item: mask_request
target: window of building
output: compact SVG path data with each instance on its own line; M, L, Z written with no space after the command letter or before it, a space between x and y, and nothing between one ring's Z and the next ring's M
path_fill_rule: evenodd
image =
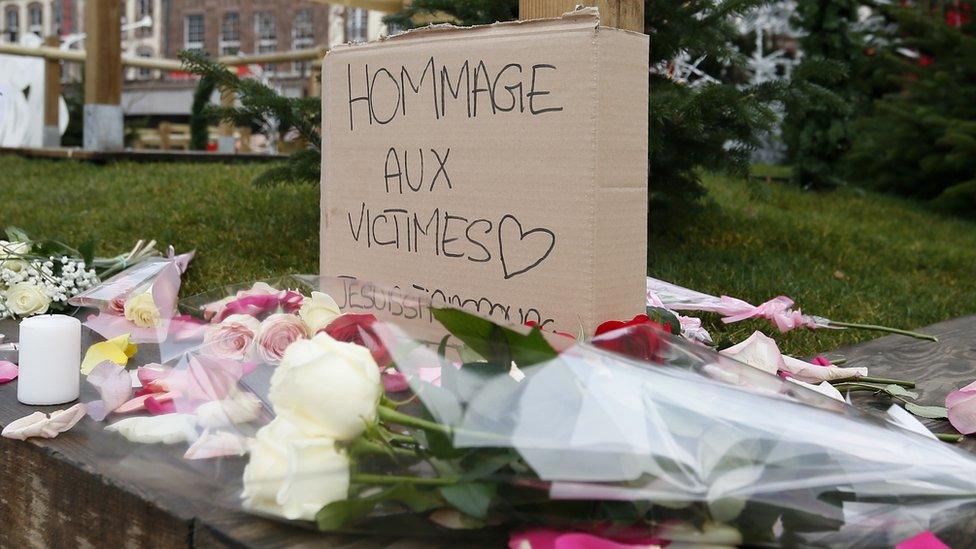
M148 17L151 21L153 17L153 5L155 0L137 0L135 17L138 22ZM147 37L152 36L153 32L152 25L148 26L140 27L135 32L137 37ZM153 19L152 23L154 26L155 22Z
M346 42L364 42L368 41L368 11L362 8L348 9L346 20Z
M276 26L277 22L274 14L269 12L260 12L255 14L255 33L257 44L257 53L268 53L277 51L277 30ZM274 71L276 67L272 64L264 64L263 68L268 71Z
M314 47L314 30L312 10L308 9L303 9L296 12L292 28L292 39L293 37L292 49L306 49ZM293 70L300 75L304 76L308 74L311 64L307 61L298 61L293 64Z
M153 57L153 50L148 47L140 47L137 52L137 56L143 58L149 58ZM138 70L138 79L150 79L152 76L152 69L141 67Z
M34 33L38 36L44 36L43 27L43 12L41 4L37 3L33 3L28 6L28 19L29 23L27 31Z
M223 14L221 22L220 45L220 55L237 55L240 51L240 18L238 12L227 12Z
M205 33L204 14L191 14L185 16L184 33L185 40L184 43L184 49L194 51L204 51Z
M5 13L5 28L4 35L9 43L16 43L19 39L19 13L16 6L9 6Z
M55 0L52 5L53 21L54 25L52 31L58 36L62 35L62 12L64 8L62 0Z

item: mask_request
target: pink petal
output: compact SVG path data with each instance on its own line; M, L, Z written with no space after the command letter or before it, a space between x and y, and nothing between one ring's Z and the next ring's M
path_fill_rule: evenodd
M761 332L757 331L744 341L720 352L724 355L771 374L775 374L781 370L787 370L783 357L778 348L776 342Z
M419 378L423 381L439 387L441 386L441 367L420 367L418 370Z
M171 400L160 402L154 395L150 395L144 402L145 409L152 415L163 415L177 412L176 411L175 403Z
M208 459L231 456L241 456L247 453L247 444L245 439L235 434L223 431L212 433L207 429L188 449L183 457L189 460Z
M384 372L382 375L382 380L384 388L387 392L401 392L409 389L409 384L405 376L399 372L390 373Z
M555 547L556 540L562 533L557 531L541 529L531 530L511 533L508 545L510 549L551 549Z
M168 319L164 319L159 328L141 328L121 316L108 313L90 314L83 324L106 339L111 339L129 333L131 343L159 343L166 340L168 325Z
M935 534L930 531L925 531L913 537L902 541L895 546L895 549L950 549L950 547L941 541Z
M31 437L52 438L63 432L68 431L84 417L86 413L85 405L79 403L68 409L55 411L48 416L42 412L37 412L9 423L0 434L4 437L13 439L24 440Z
M160 393L148 394L134 398L126 402L122 405L116 408L115 412L121 414L130 413L145 410L146 408L145 403L147 399L152 398L158 403L172 400L180 395L174 391L173 392Z
M509 549L617 549L658 546L662 544L661 540L653 539L636 539L626 542L613 540L586 533L572 532L564 532L542 529L537 529L510 534Z
M818 355L810 362L815 365L828 367L832 365L831 361L822 355Z
M109 414L127 402L132 394L132 383L130 374L122 367L110 361L106 361L97 365L87 377L89 383L98 389L101 399L92 403L88 408L88 414L96 421L101 421Z
M17 365L7 361L0 361L0 385L11 381L17 378L19 374L19 369Z
M946 405L948 418L953 427L962 434L971 434L976 433L976 391L965 389L950 392L946 398Z

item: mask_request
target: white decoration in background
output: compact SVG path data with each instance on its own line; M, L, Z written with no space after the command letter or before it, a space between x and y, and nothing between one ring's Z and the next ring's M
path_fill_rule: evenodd
M752 35L754 40L754 48L747 58L745 66L748 77L748 85L752 85L781 80L789 80L795 67L802 61L803 53L795 41L802 36L801 32L792 26L791 18L795 12L796 4L795 0L786 0L761 6L734 20L739 32L744 36ZM782 140L781 122L785 116L783 105L777 104L772 106L780 122L775 125L772 131L760 137L761 144L753 153L753 161L774 164L784 161L786 154L786 147ZM795 47L790 50L781 47L784 42L794 42Z
M0 91L3 95L0 99L0 147L41 147L43 139L44 97L44 59L40 58L12 55L0 55ZM59 101L59 130L62 135L68 126L68 109L63 97ZM19 45L30 47L39 47L43 41L33 33L25 33Z

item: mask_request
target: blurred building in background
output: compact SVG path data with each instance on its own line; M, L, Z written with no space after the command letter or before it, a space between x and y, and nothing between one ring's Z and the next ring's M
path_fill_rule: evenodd
M123 2L121 25L123 55L174 59L183 49L203 51L214 57L275 52L374 40L387 33L383 20L384 13L314 0L117 0ZM20 43L28 32L40 37L59 36L61 49L84 49L85 30L84 15L86 0L0 0L0 42ZM128 117L180 120L188 115L197 78L180 71L125 68L122 107ZM260 78L291 97L306 94L312 65L307 61L239 67L238 73ZM79 63L64 63L62 75L68 88L82 81L83 69Z

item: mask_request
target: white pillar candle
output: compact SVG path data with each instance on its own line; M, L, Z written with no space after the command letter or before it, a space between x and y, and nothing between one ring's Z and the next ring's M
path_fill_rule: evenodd
M18 397L21 403L31 405L50 405L67 403L79 399L80 387L81 325L78 319L64 315L41 315L25 319L20 323Z

